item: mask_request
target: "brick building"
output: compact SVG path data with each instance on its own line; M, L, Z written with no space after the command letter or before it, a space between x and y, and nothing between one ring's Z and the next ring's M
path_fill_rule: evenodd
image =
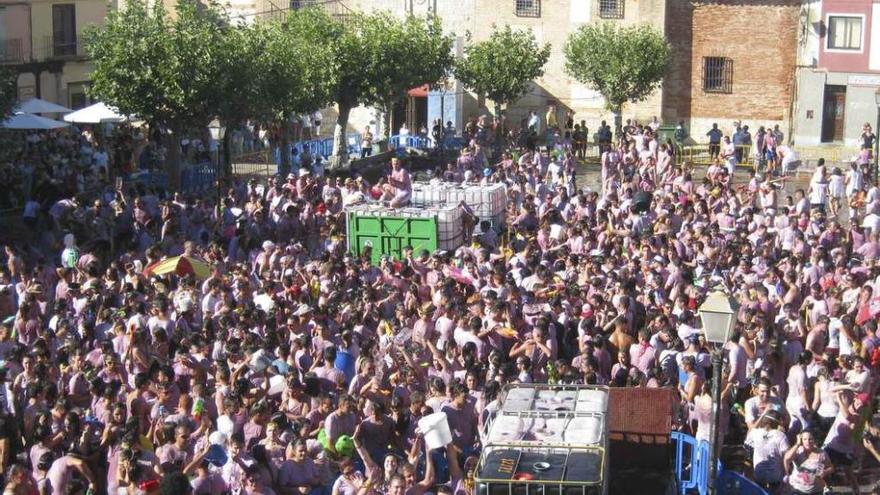
M704 135L715 121L724 132L731 130L733 121L741 121L753 131L759 126L779 125L786 137L790 135L791 107L795 86L795 70L797 50L800 0L680 0L667 2L666 35L673 47L672 65L663 85L663 120L670 123L682 120L688 123L691 135L699 142L705 139Z

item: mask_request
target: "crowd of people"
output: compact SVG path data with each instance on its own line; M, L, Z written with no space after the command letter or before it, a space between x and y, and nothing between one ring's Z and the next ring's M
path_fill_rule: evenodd
M304 160L290 176L231 182L218 201L124 184L93 196L78 187L38 212L55 251L36 254L25 246L5 246L0 292L0 467L7 494L301 494L348 495L445 493L474 495L473 475L484 435L509 383L595 384L616 387L669 387L681 397L676 428L708 440L711 421L711 346L702 335L698 309L709 291L723 288L740 303L735 332L723 349L723 433L728 443L745 443L751 454L750 477L775 493L815 494L832 485L856 485L855 473L876 449L872 441L880 432L870 421L880 364L880 298L880 192L857 163L844 175L819 163L808 186L791 194L772 173L743 176L720 157L705 173L680 160L676 147L659 141L655 125L631 123L618 141L603 146L599 184L585 185L573 149L537 148L533 140L492 160L476 141L433 180L507 185L507 223L497 231L485 224L468 244L452 252L405 249L397 258L347 250L343 206L360 202L406 205L413 179L396 159L383 180L327 177ZM453 441L441 449L427 450L417 420L439 410L446 413ZM150 266L173 255L205 261L209 273L151 274ZM342 353L355 363L352 371L335 368ZM85 142L66 138L69 155Z

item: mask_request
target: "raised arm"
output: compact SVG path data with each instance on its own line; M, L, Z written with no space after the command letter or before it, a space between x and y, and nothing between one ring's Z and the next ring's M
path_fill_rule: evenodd
M353 438L356 450L363 461L367 472L368 477L372 478L373 474L379 467L372 458L369 452L363 445L360 439L360 423L355 430Z

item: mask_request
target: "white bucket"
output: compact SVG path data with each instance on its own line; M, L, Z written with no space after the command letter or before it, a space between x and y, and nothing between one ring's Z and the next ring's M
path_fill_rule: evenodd
M218 431L213 431L209 436L209 444L214 445L219 445L224 446L227 440L227 437L225 433Z
M418 426L424 435L426 446L429 450L441 448L452 442L452 436L449 427L446 414L442 412L431 414L422 418L418 422Z

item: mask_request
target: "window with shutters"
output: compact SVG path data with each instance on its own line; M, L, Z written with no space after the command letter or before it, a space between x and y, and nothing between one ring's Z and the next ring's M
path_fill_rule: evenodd
M540 0L515 0L515 14L520 17L540 17L541 13L541 9Z
M625 0L599 0L598 7L599 5L599 17L603 19L624 19L624 6Z
M705 92L724 93L732 93L732 85L733 63L732 59L724 57L703 57L703 89Z

